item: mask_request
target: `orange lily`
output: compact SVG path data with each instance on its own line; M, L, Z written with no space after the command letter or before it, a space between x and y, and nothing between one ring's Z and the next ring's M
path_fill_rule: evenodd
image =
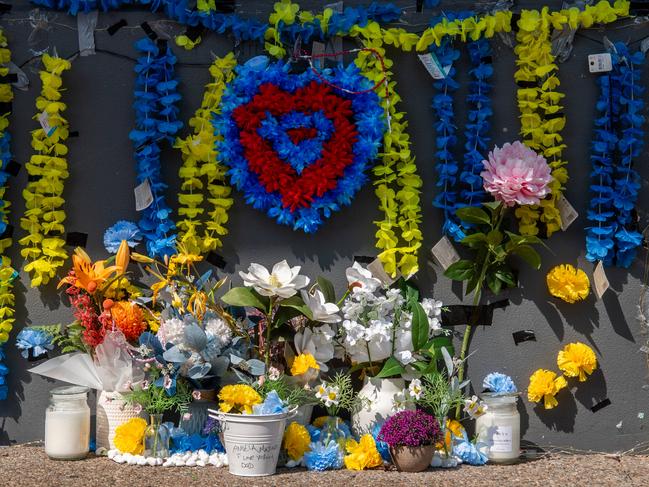
M122 240L120 246L116 255L115 265L119 270L119 274L125 274L130 258L130 252L128 244L126 240Z
M104 282L113 274L119 271L119 266L114 266L104 267L104 261L98 261L93 264L87 253L82 248L76 248L75 252L72 256L74 275L66 277L60 281L58 287L60 287L64 284L68 284L85 290L91 294L94 294L98 287Z

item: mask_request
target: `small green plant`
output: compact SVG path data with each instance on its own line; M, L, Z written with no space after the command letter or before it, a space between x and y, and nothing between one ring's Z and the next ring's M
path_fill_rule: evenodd
M64 326L60 324L32 326L29 328L36 330L41 331L49 335L52 339L52 344L58 347L62 354L77 352L81 352L91 354L92 350L83 340L83 335L84 327L77 321Z
M352 412L358 405L358 400L353 388L351 374L343 372L338 372L332 379L324 380L320 385L316 387L315 396L325 407L329 416L337 416L340 412L345 411Z
M257 382L252 385L263 398L270 392L275 390L282 401L291 406L297 405L298 406L317 403L313 390L302 387L296 384L292 384L286 375L281 375L275 379L265 378L261 385Z
M192 392L190 386L183 378L177 377L174 392L172 387L167 388L155 383L159 378L163 378L163 374L157 369L152 369L147 380L135 387L132 391L125 394L125 399L128 404L132 405L139 404L148 414L162 414L168 411L181 412L185 411L192 398ZM167 380L174 380L170 378Z

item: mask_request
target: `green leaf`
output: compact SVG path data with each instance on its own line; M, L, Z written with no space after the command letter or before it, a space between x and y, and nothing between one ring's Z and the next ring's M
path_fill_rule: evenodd
M475 262L468 260L460 260L448 267L448 269L444 273L445 276L453 280L462 281L470 279L475 273Z
M424 347L428 339L429 331L429 323L428 318L421 304L417 302L411 307L412 315L412 339L413 349L415 352Z
M470 248L476 248L482 246L487 240L487 236L483 233L479 232L477 233L471 234L462 239L461 243L466 246Z
M456 215L463 221L476 224L491 224L491 218L485 211L480 208L476 207L464 207L456 210Z
M397 376L401 375L405 370L403 366L393 357L389 357L386 361L383 367L377 376L379 378L385 378Z
M332 303L336 302L335 290L333 284L327 279L321 276L317 278L317 282L318 286L322 292L327 302Z
M525 244L541 244L544 242L539 238L532 235L521 235L517 234L507 231L505 232L509 238L509 242L507 242L507 250L511 251L514 247Z
M222 296L221 300L227 304L232 306L253 307L259 309L264 312L267 312L268 304L268 299L261 296L252 289L245 287L236 287L231 289Z
M446 335L441 335L433 338L427 343L426 348L430 352L432 357L436 360L442 360L443 358L441 351L442 348L446 348L452 356L455 352L451 337Z
M515 276L509 269L503 268L499 268L501 269L496 270L494 274L496 278L500 281L504 282L506 284L510 287L514 287L517 285Z
M537 251L528 245L521 245L516 247L511 250L512 253L517 255L527 262L529 265L538 270L541 266L541 258Z
M486 276L486 281L489 288L493 293L497 295L501 292L502 288L502 284L501 280L499 280L495 273L488 273Z
M497 210L500 208L501 204L500 202L494 201L492 202L488 202L482 203L482 205L492 211L492 212Z
M503 234L499 230L495 230L495 229L490 231L487 235L487 241L489 245L494 246L499 246L503 239Z
M308 318L312 320L313 319L313 315L310 309L304 302L300 296L296 295L289 298L279 301L278 304L281 308L291 308L297 310Z

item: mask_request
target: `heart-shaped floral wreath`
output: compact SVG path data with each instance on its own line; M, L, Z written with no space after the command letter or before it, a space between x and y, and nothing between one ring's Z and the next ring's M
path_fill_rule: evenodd
M367 180L366 171L376 156L386 126L378 95L371 90L372 84L354 65L324 71L319 75L310 70L297 74L288 73L290 66L281 62L269 64L263 60L255 59L237 69L237 76L223 95L221 112L213 121L216 131L223 139L216 143L219 160L228 167L232 184L245 193L247 203L265 211L279 222L310 233L315 232L323 222L344 205L350 204L354 195Z

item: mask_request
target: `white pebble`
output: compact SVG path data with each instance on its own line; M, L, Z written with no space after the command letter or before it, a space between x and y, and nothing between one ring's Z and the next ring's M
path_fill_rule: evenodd
M196 460L196 466L203 467L207 466L206 465L206 462L202 460L198 460L197 462Z
M183 459L179 458L179 459L174 460L174 466L185 466L185 461Z
M117 454L118 456L118 451L113 449L111 450L109 450L107 454L108 458L112 460Z
M190 466L191 467L196 466L196 460L193 458L189 458L186 463L186 466Z
M167 459L162 465L164 467L169 467L173 466L173 461L171 459Z
M125 463L125 461L126 461L122 455L116 455L115 457L114 455L113 461L120 464Z
M163 465L163 459L161 458L156 458L155 461L155 465L158 466Z
M107 454L108 450L104 447L100 447L95 450L95 455L100 456L104 456Z
M137 455L136 460L137 465L143 466L147 464L147 458L146 458L143 456L138 456Z
M202 462L207 462L209 458L209 455L202 449L198 451L198 456L199 460L204 461Z
M129 457L131 458L126 459L126 463L129 465L135 465L137 464L137 460L133 457Z
M157 464L156 461L158 459L150 457L145 460L147 465L151 466L155 466Z

